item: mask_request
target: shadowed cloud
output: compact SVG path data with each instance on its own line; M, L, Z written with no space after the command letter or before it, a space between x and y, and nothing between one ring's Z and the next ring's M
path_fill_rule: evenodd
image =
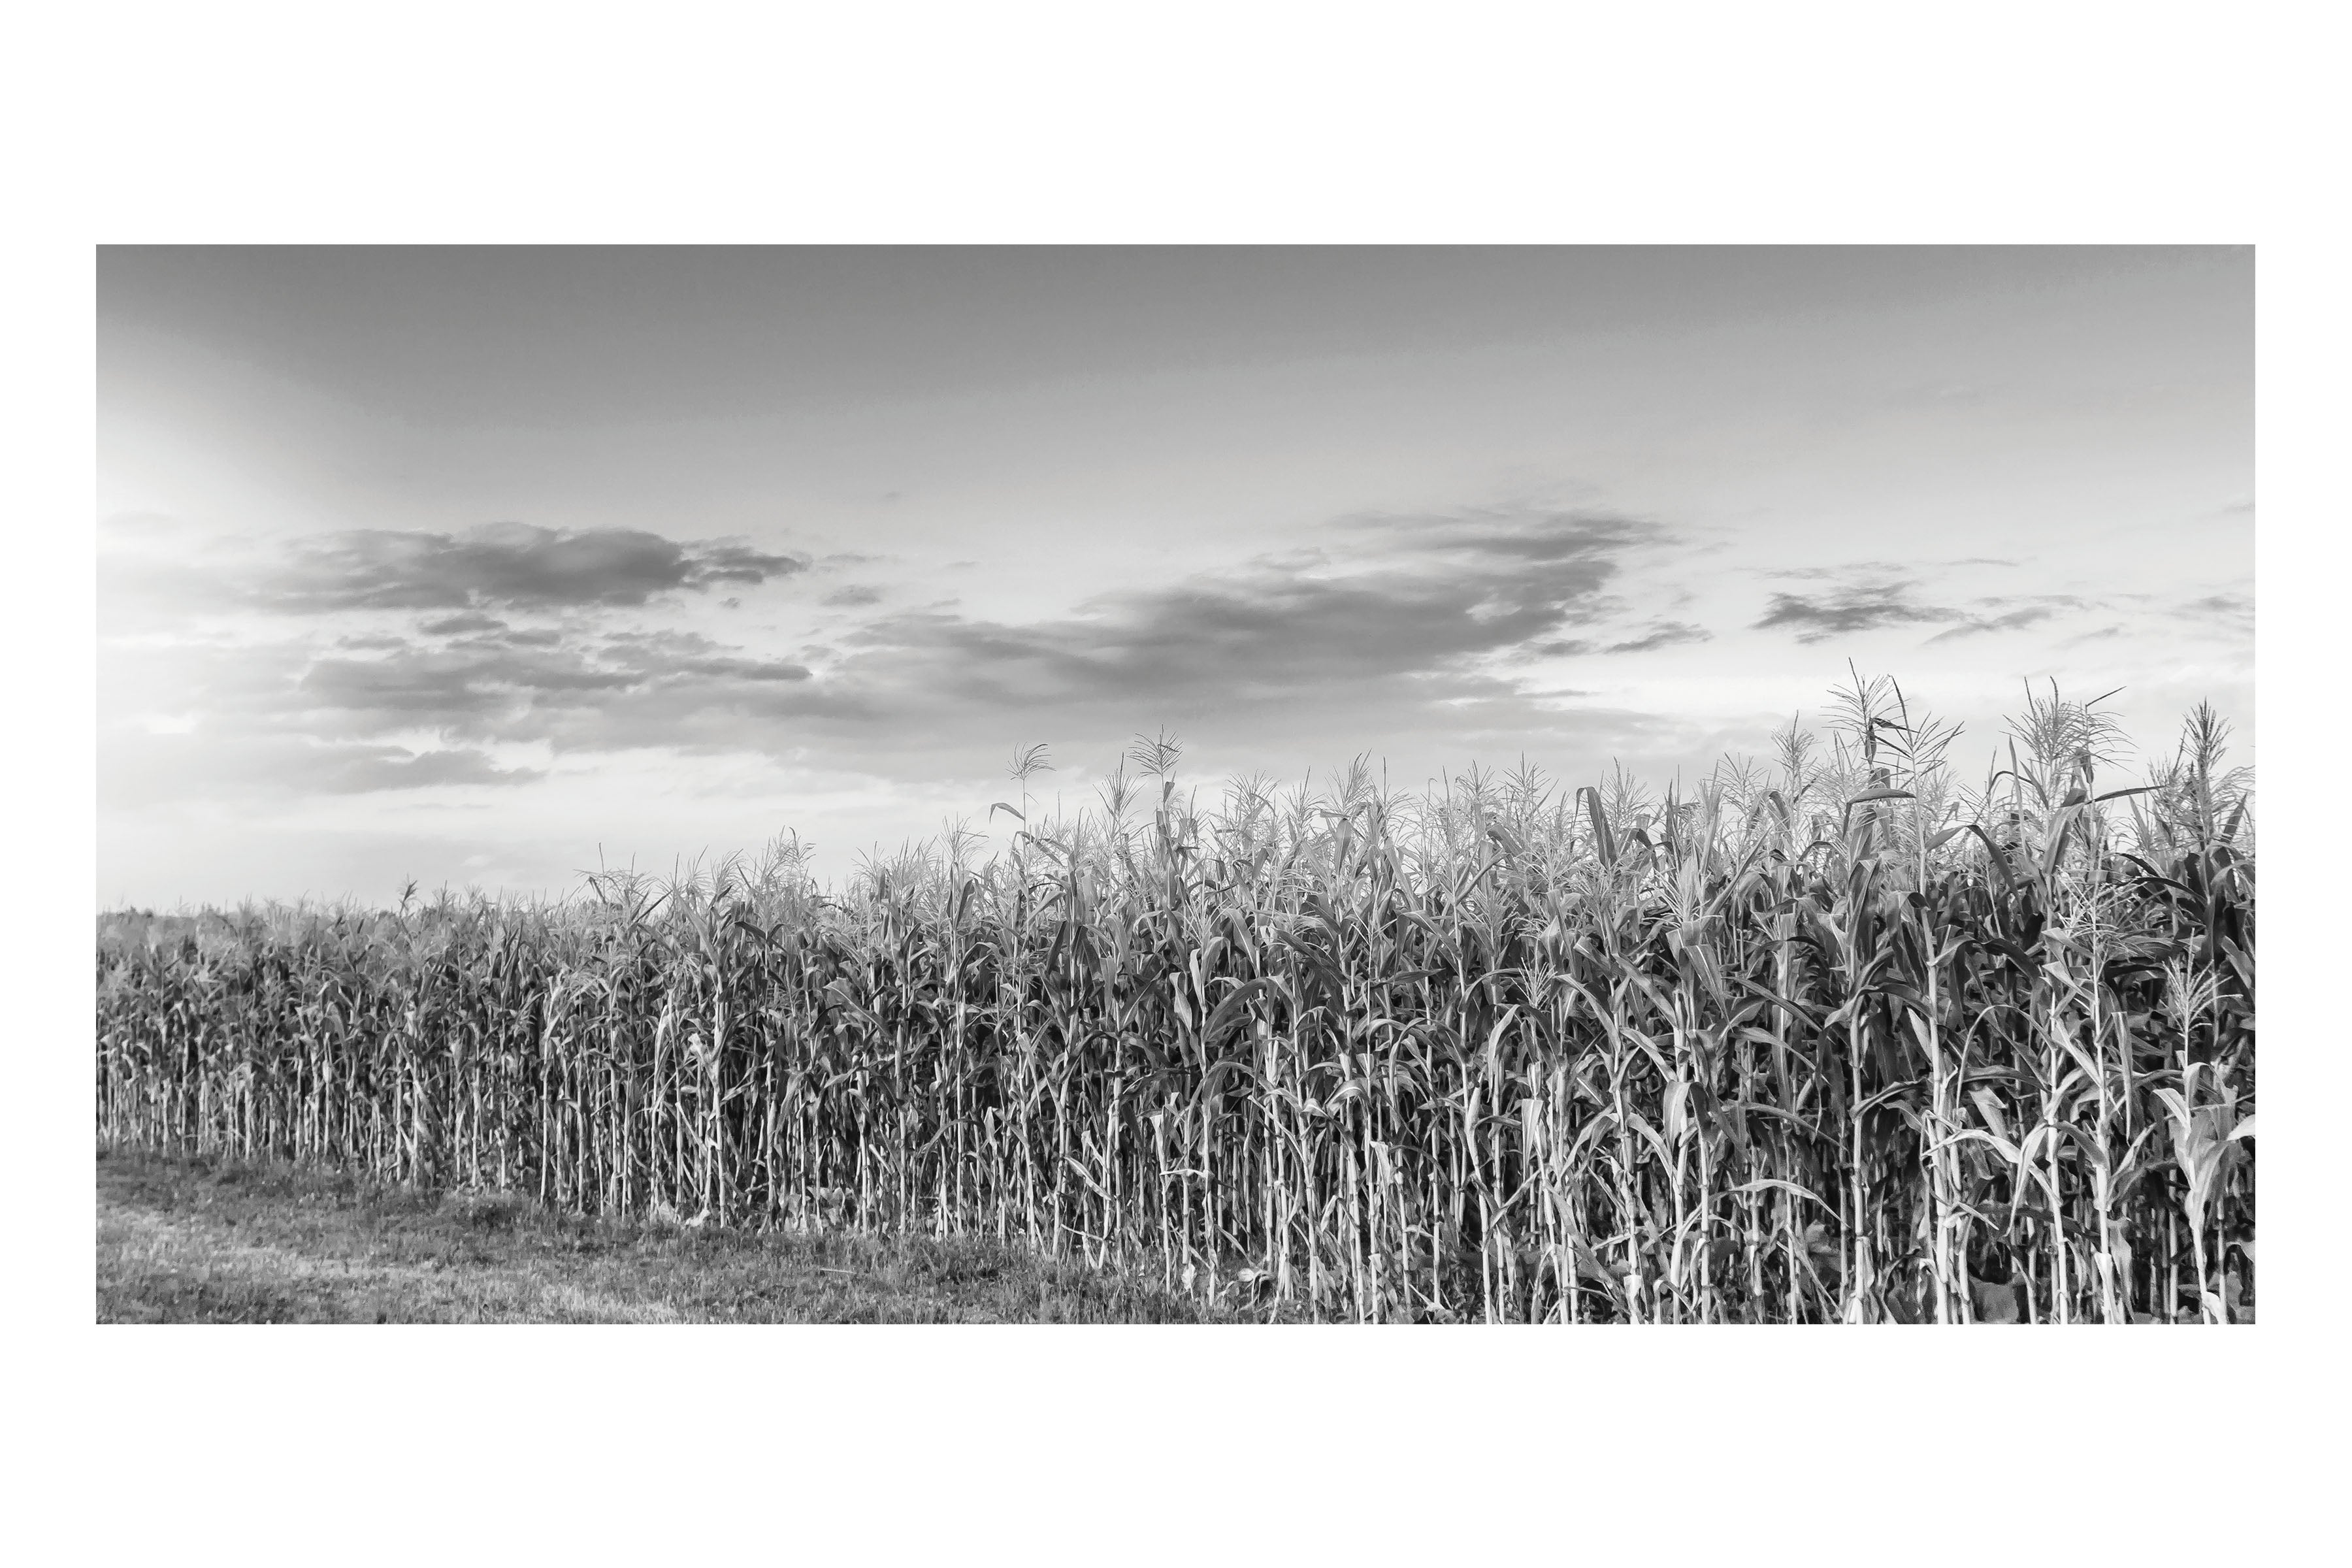
M631 695L658 694L680 715L710 704L724 707L743 689L807 681L811 671L796 662L753 658L695 633L625 632L587 637L551 632L478 638L444 648L410 644L381 658L320 658L299 679L297 700L326 721L354 728L426 726L502 739L546 739L551 712L592 710Z
M1930 642L1939 642L1999 631L2021 629L2045 622L2060 615L2093 607L2088 601L2071 595L2042 595L2024 599L1997 598L1977 601L1976 612L1965 621L1936 635Z
M471 611L421 623L418 629L425 634L436 636L458 636L502 632L507 629L507 623L496 617Z
M1845 583L1819 595L1773 593L1765 615L1754 624L1758 629L1791 628L1800 642L1811 644L1897 625L1947 621L1957 618L1959 612L1921 603L1913 595L1916 584L1909 579Z
M1904 625L1942 625L1945 628L1927 639L1931 644L1973 636L2025 629L2061 616L2098 607L2093 601L2064 595L1979 596L1957 605L1936 604L1918 597L1918 579L1890 575L1885 563L1864 562L1840 568L1802 568L1773 571L1770 576L1831 584L1819 592L1774 592L1755 629L1790 629L1800 643L1813 644ZM2002 564L1986 558L1948 564Z
M205 797L317 795L341 796L454 786L519 786L544 778L542 769L500 766L488 752L474 748L441 746L421 750L383 742L319 740L240 713L215 714L194 734L158 734L121 729L100 739L100 799L120 805Z
M394 747L364 746L330 749L313 786L324 793L359 793L456 784L512 785L532 782L544 775L539 769L501 769L483 752L461 749L443 749L413 753Z
M1213 702L1226 707L1335 701L1376 687L1412 708L1513 689L1477 663L1599 618L1608 608L1603 594L1629 552L1664 537L1655 526L1609 517L1469 513L1443 519L1352 519L1333 529L1332 548L1263 557L1238 569L1090 600L1073 616L1014 625L935 610L877 617L850 636L840 679L904 690L929 689L959 701L994 707L1063 703L1156 706Z
M681 542L637 530L568 531L507 521L452 534L422 531L354 531L295 542L249 589L252 602L265 608L305 613L358 609L467 610L485 605L535 608L642 605L657 595L728 584L753 584L807 570L807 560L718 542Z
M357 535L265 566L266 594L231 595L278 605L287 634L268 641L180 646L165 668L149 663L150 711L209 713L215 737L231 730L346 743L434 734L469 744L533 742L576 752L659 746L783 753L818 742L898 752L997 742L1008 729L1113 736L1166 720L1242 739L1331 734L1356 744L1390 733L1534 732L1563 721L1551 693L1526 689L1510 673L1530 648L1573 644L1623 653L1706 637L1691 624L1654 620L1612 637L1595 633L1622 617L1611 591L1632 557L1672 540L1655 524L1586 513L1493 511L1351 519L1321 531L1318 547L1264 555L1226 569L1092 598L1063 616L1017 622L967 614L951 602L871 616L785 658L694 633L628 625L637 595L736 567L684 545L541 553L549 531L459 545L439 535ZM388 787L394 778L495 782L456 763L369 757L325 788ZM320 604L408 612L401 627L320 644L307 617ZM481 606L560 612L556 623L520 626Z
M1650 630L1639 637L1609 644L1602 651L1613 654L1648 651L1667 647L1711 640L1713 634L1706 629L1686 622L1654 623Z
M2220 623L2235 630L2252 631L2254 620L2254 602L2252 595L2241 592L2221 592L2186 601L2180 607L2181 613L2196 617Z

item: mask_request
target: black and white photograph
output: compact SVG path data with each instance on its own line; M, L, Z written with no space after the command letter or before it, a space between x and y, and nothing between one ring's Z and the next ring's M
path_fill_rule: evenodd
M111 1321L2250 1324L2257 1321L2252 247L107 247L99 252L98 1316Z
M32 1563L1450 1564L2328 1561L2347 1383L2328 1114L2349 1096L2335 1016L2346 389L2340 49L2306 10L2004 1L1931 6L1256 4L561 7L538 0L121 5L31 12L16 30L9 311L9 1009L11 1545ZM2269 1148L2258 1137L2257 886L2267 842L2273 901Z

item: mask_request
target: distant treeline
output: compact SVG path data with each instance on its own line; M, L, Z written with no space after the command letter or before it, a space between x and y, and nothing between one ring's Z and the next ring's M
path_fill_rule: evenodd
M983 859L961 832L820 889L794 843L667 884L599 874L572 900L531 905L451 896L388 911L269 906L184 917L105 916L98 933L97 1126L102 1141L336 1163L396 1181L520 1188L582 1211L667 1209L723 1221L990 1232L1055 1252L1151 1263L1191 1289L1286 1300L1328 1317L1577 1321L2187 1320L2249 1317L2253 1290L2254 896L2251 778L2223 767L2224 726L2200 708L2171 758L2114 788L2121 739L2095 706L2036 697L1980 783L1948 765L1953 731L1906 705L1891 683L1856 681L1822 737L1790 727L1770 763L1727 763L1689 794L1658 796L1630 780L1565 790L1528 769L1391 795L1361 765L1323 791L1235 783L1210 807L1177 784L1172 743L1139 742L1096 807L1071 820L1031 820L1037 750L1016 759L1012 847Z

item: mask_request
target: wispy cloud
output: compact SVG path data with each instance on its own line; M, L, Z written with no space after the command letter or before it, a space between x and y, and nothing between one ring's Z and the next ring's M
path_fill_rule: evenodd
M410 642L379 658L321 657L310 663L289 694L289 705L313 723L351 734L423 727L487 740L547 740L565 731L593 743L592 715L605 709L629 714L629 700L658 702L681 720L709 710L741 708L745 691L810 680L808 667L787 660L758 658L695 633L634 631L582 634L544 631L476 637L446 647ZM642 743L653 736L614 736L615 743Z
M419 791L443 786L516 786L532 784L546 776L543 769L503 765L486 750L460 745L412 747L394 743L325 740L235 713L215 713L188 733L157 733L130 727L100 735L100 798L116 806L194 798L334 796Z
M577 752L652 746L790 752L826 737L870 751L919 750L1021 732L1117 734L1168 720L1212 721L1236 736L1465 732L1489 723L1539 729L1558 717L1509 673L1528 649L1562 644L1627 653L1707 637L1689 622L1654 620L1612 636L1600 630L1623 618L1613 591L1631 558L1671 537L1650 522L1587 513L1488 511L1351 519L1325 530L1314 546L1078 603L1064 615L1030 620L991 619L950 602L872 614L835 628L826 644L753 648L698 633L646 626L639 612L656 592L790 565L792 558L661 541L583 546L551 536L347 535L256 560L217 589L226 603L262 606L281 634L182 644L145 666L160 710L201 712L213 740L282 761L276 738L342 747L441 736L439 751L348 753L331 777L306 760L294 773L323 791L503 781L478 748L526 742ZM321 639L342 612L372 611L365 633ZM852 589L833 595L832 608L861 611L882 596Z
M1602 651L1616 654L1649 651L1667 647L1711 640L1714 634L1702 627L1686 622L1675 621L1654 623L1650 630L1638 637L1608 644Z
M1921 596L1921 581L1883 562L1861 562L1840 566L1774 570L1767 575L1830 584L1819 591L1772 592L1764 615L1752 625L1758 629L1788 629L1802 643L1812 644L1900 626L1943 626L1927 642L1931 644L2036 626L2059 616L2098 608L2096 602L2069 595L1979 595L1951 603L1937 603ZM2012 561L1986 557L1942 563L1947 567L2016 565Z
M2178 606L2180 614L2221 624L2235 630L2252 630L2254 620L2254 601L2252 593L2228 591L2200 596L2184 602Z
M1068 616L1013 624L937 609L877 616L844 639L846 656L830 677L853 687L932 693L953 705L993 708L1219 705L1226 709L1341 703L1378 688L1403 707L1423 709L1453 699L1505 694L1512 689L1482 668L1484 658L1548 641L1601 618L1611 606L1605 593L1630 552L1664 537L1654 525L1603 515L1476 512L1436 517L1353 519L1334 527L1320 548L1263 557L1240 568L1092 599Z
M1933 643L2001 631L2021 629L2042 623L2061 615L2094 607L2085 600L2072 595L2043 595L2022 599L1997 597L1976 601L1964 620L1930 638Z
M1849 563L1833 566L1772 567L1759 570L1758 574L1773 579L1801 581L1828 581L1865 577L1886 577L1906 570L1903 563L1873 560Z
M425 634L436 636L461 636L470 634L499 633L508 630L508 624L499 618L477 612L470 611L421 622L418 629Z
M506 521L456 533L373 530L345 531L297 542L246 586L252 604L282 612L313 613L359 609L478 610L482 607L637 606L667 593L705 590L722 584L755 584L807 570L808 560L721 542L676 541L642 530L571 531Z
M351 793L421 788L446 784L512 785L530 783L544 776L541 769L501 768L484 752L460 748L412 752L391 746L361 746L325 749L312 786L325 793Z
M1800 642L1811 644L1898 625L1944 622L1957 617L1960 612L1919 601L1916 595L1916 583L1909 579L1846 582L1821 594L1773 593L1764 616L1753 625L1759 629L1790 628Z

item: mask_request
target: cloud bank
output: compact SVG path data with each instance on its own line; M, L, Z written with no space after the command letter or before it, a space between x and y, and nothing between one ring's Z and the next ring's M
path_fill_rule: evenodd
M1053 616L1008 619L943 601L916 609L873 582L871 557L811 558L726 542L506 524L460 532L359 531L167 561L147 530L122 553L141 591L172 599L169 612L128 622L101 663L112 727L101 782L113 797L156 798L173 790L341 795L532 784L559 758L657 750L849 764L887 777L940 777L1024 739L1086 746L1170 723L1236 754L1476 753L1500 746L1588 752L1661 732L1669 721L1560 685L1563 663L1608 686L1611 662L1713 640L1707 626L1659 613L1690 606L1691 540L1652 521L1591 510L1488 509L1346 518L1315 531L1306 545L1094 596ZM1753 627L1811 645L1894 627L1932 628L1929 644L2022 630L2102 607L2070 595L1928 597L1920 576L1875 562L1780 569ZM722 613L710 589L785 586L756 614ZM2225 592L2181 606L2209 622L2242 620L2252 602Z
M355 609L461 609L486 605L531 608L642 605L659 594L705 590L721 584L753 584L808 569L807 559L714 542L677 542L649 531L625 530L568 531L503 521L454 534L373 530L343 531L298 542L286 551L274 570L250 584L254 602L264 607L301 614Z
M1116 736L1167 721L1210 724L1227 735L1378 740L1384 734L1556 725L1560 716L1513 673L1531 658L1651 649L1710 635L1689 622L1625 621L1618 588L1633 558L1672 542L1668 531L1640 520L1579 512L1496 510L1348 519L1321 531L1315 545L1084 601L1063 616L1013 622L944 607L887 609L878 592L836 589L821 602L852 616L826 639L758 648L645 619L661 596L788 578L811 569L805 557L632 532L577 533L513 524L460 533L362 531L300 542L183 580L185 612L241 611L256 632L119 652L118 686L141 689L149 710L198 715L194 726L147 739L166 753L196 731L215 747L246 748L276 782L333 792L525 780L482 749L530 744L572 753L651 747L794 753L814 746L865 754L999 743L1007 733ZM310 749L291 765L282 742L298 738Z

